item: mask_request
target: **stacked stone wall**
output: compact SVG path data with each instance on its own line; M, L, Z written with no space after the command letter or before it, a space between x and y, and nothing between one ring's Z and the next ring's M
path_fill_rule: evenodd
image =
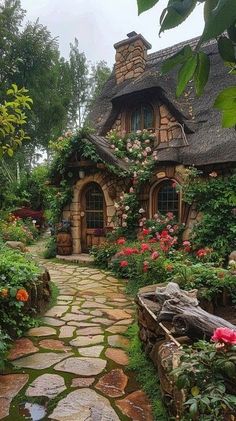
M147 58L147 49L141 40L137 40L129 44L125 44L118 47L116 51L116 59L115 70L117 83L120 83L126 80L131 79L137 77L143 73L145 69Z

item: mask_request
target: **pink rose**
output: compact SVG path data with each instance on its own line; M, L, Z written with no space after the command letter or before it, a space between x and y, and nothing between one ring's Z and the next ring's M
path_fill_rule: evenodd
M154 251L151 256L152 261L153 260L155 260L159 257L159 253L156 251Z
M228 328L220 327L215 330L213 335L211 339L215 342L222 342L228 344L235 345L236 343L236 331L234 331Z

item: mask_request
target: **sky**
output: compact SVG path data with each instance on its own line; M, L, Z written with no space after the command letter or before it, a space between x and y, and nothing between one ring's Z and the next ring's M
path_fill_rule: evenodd
M46 25L54 37L58 37L59 46L61 55L67 58L69 53L69 46L76 36L77 40L78 38L80 51L84 51L87 58L93 63L104 60L112 67L114 61L115 51L113 47L114 43L126 38L126 34L132 31L142 34L152 45L152 52L194 37L201 34L203 27L202 6L198 6L185 23L174 29L164 32L159 38L159 18L163 8L167 5L167 0L159 0L159 2L155 7L138 17L136 0L21 0L22 6L27 11L26 20L35 21L38 17L41 24Z

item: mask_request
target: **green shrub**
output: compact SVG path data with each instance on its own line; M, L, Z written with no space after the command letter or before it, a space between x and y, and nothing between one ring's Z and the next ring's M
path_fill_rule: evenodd
M46 259L50 259L56 257L57 253L57 249L56 238L53 236L54 237L50 237L46 244L46 248L44 252L44 258Z
M27 329L34 325L35 321L33 317L37 310L33 308L28 308L27 303L29 296L29 292L33 283L37 281L40 270L32 260L19 252L8 248L1 244L0 255L0 327L4 333L8 333L11 336L20 336Z
M91 254L94 258L95 264L99 267L104 269L108 267L110 259L115 255L118 250L118 245L113 243L105 243L98 246L93 246L91 252Z
M0 234L1 238L5 241L19 241L27 245L32 243L38 236L38 232L31 220L26 220L25 222L21 219L17 218L10 214L8 214L0 218Z

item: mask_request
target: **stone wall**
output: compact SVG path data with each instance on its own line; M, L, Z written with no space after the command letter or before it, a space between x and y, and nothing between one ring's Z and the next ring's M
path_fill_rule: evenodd
M121 194L125 189L125 187L123 179L112 178L110 174L106 172L99 172L95 174L85 177L84 179L78 180L74 187L72 202L64 208L63 215L63 219L68 219L71 223L71 228L73 243L73 254L77 254L81 253L81 245L82 231L81 233L82 220L84 216L83 210L81 206L81 196L83 191L87 184L94 182L98 184L101 188L104 194L106 219L106 226L112 228L113 226L113 222L112 220L115 214L115 207L114 205L115 201L118 201ZM98 242L101 240L101 238L97 239L94 240Z
M182 139L183 136L181 128L177 125L176 124L177 120L172 116L170 112L166 106L162 104L160 107L160 127L159 140L161 143L165 142L169 142L173 140L174 139Z

